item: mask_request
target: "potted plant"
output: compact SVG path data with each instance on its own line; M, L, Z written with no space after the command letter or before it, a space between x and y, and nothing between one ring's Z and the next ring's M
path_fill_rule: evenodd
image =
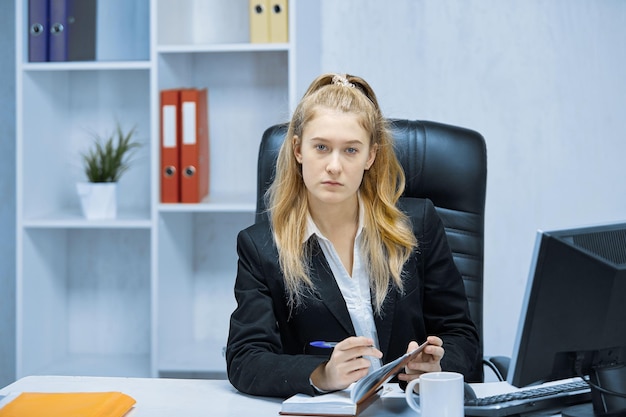
M81 206L86 219L111 219L116 217L117 211L117 183L124 172L128 171L131 154L141 145L132 140L136 133L135 126L126 133L118 123L114 132L106 137L95 134L93 145L88 151L82 154L82 158L87 181L77 183L77 189L81 202Z

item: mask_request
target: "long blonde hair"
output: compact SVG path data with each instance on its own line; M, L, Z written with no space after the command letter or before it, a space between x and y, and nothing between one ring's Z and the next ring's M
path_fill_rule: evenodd
M405 175L393 149L392 138L373 91L367 82L360 77L349 75L325 74L315 79L309 87L294 112L278 156L275 179L266 195L274 237L278 249L280 266L284 276L289 305L293 307L301 303L304 292L314 290L309 273L310 254L308 245L304 240L308 210L307 191L304 184L301 167L294 157L294 136L302 137L304 127L315 115L315 109L321 107L357 114L364 129L370 133L370 146L377 146L376 158L372 166L365 173L360 188L361 201L364 206L364 238L362 250L368 263L375 310L380 314L384 300L390 288L390 279L399 291L403 289L401 273L404 264L417 245L409 218L395 206L405 187Z

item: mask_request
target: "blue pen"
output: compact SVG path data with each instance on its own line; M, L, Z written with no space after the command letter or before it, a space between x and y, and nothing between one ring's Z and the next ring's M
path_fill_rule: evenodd
M337 344L338 342L317 341L313 341L309 343L311 346L321 348L334 348Z

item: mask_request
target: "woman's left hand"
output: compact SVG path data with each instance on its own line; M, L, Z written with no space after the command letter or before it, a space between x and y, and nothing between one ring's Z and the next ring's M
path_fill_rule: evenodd
M441 367L440 362L444 355L443 341L439 337L433 336L428 336L427 340L429 344L412 360L405 365L405 373L398 373L398 379L402 381L409 381L418 378L421 374L429 372L437 372L442 370ZM406 352L409 352L417 348L419 344L415 341L411 341Z

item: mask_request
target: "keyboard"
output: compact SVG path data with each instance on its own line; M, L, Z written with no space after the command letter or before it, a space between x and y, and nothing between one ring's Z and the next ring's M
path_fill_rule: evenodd
M472 399L465 399L465 416L475 416L498 417L527 413L534 413L546 410L556 410L555 412L572 405L591 401L591 390L586 381L576 378L557 383L548 383L536 386L523 388L511 392Z

